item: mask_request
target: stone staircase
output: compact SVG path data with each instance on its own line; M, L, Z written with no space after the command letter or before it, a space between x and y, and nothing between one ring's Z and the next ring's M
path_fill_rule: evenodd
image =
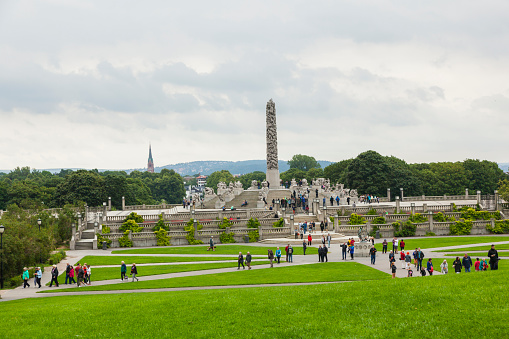
M236 208L255 208L257 207L258 195L258 191L256 190L251 190L253 191L246 190L239 195L235 197L232 201L224 203L227 208L233 206ZM248 205L244 207L241 206L244 201L246 201L247 199Z
M285 198L287 199L291 197L291 193L289 189L270 189L268 195L266 199L268 204L271 204L273 199L275 200L280 199L280 200Z
M95 234L94 231L94 223L92 222L87 222L87 229L83 230L82 233L81 238L80 240L76 242L75 249L78 250L92 250L93 248L93 242Z

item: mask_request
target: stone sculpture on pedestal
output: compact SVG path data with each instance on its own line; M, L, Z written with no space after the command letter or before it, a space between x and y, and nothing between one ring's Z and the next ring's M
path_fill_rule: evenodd
M267 146L266 150L267 154L267 166L266 179L274 189L280 187L280 179L278 165L277 133L276 114L275 104L271 99L267 102L266 109L266 142Z

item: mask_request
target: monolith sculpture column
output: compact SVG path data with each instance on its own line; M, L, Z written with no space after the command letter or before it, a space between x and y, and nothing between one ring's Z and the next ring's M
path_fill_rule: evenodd
M267 155L267 164L266 179L269 183L271 188L279 188L280 184L280 179L278 165L277 133L276 114L275 104L271 99L267 102L266 109L266 133Z

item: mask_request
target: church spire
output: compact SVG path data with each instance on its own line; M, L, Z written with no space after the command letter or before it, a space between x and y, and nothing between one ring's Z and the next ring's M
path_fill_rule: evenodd
M149 144L149 156L148 160L147 171L151 173L154 173L154 164L151 149L151 144Z

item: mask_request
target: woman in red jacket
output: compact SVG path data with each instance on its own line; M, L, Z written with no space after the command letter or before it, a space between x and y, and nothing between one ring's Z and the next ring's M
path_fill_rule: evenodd
M312 245L312 238L311 234L308 234L308 244L309 246Z

